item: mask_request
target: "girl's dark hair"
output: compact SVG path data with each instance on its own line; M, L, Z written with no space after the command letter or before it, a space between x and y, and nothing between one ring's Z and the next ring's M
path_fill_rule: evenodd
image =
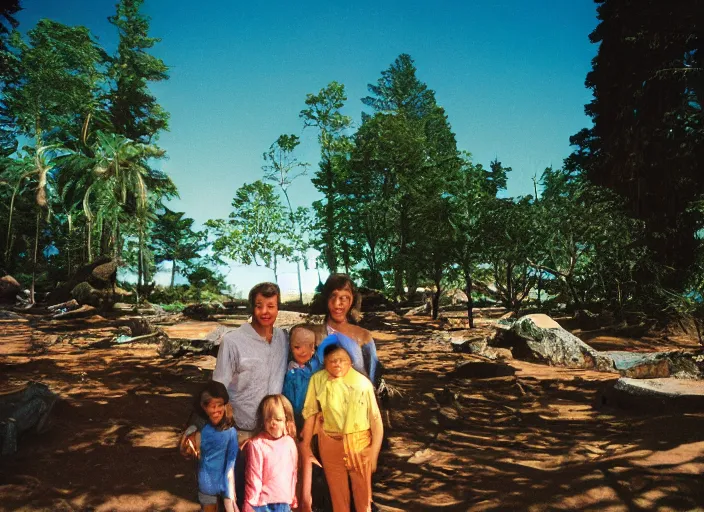
M332 343L330 344L324 348L323 353L323 357L325 358L332 353L340 349L344 350L342 346L338 343Z
M321 295L321 301L325 311L325 321L329 318L328 302L334 291L348 289L352 294L353 298L353 302L347 314L347 318L350 323L356 324L359 319L361 308L361 296L358 292L354 283L348 275L344 274L334 273L329 276L324 285Z
M258 407L256 415L256 422L253 434L255 436L265 431L265 422L271 411L276 405L280 405L283 409L286 420L286 434L291 436L296 441L297 437L293 408L289 400L283 394L272 394L264 397Z
M212 425L219 430L224 430L234 426L234 419L231 405L229 403L229 395L226 388L221 382L211 380L206 383L196 395L194 405L194 409L206 422L210 421L208 416L203 406L208 404L212 399L223 399L225 406L225 413L218 425Z

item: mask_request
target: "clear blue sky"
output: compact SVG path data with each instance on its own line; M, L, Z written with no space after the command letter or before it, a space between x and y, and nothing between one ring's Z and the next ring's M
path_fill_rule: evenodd
M495 157L513 169L507 190L512 196L532 193L532 177L550 165L559 166L570 151L568 137L589 124L583 108L592 96L583 83L597 49L587 38L596 25L596 7L592 0L497 0L457 1L359 1L345 3L314 1L233 2L229 0L196 2L181 0L145 0L144 11L152 18L150 35L163 39L152 51L170 67L170 79L151 88L164 108L171 113L170 132L162 134L160 141L170 158L162 164L179 188L181 198L170 205L201 223L208 219L227 217L236 188L261 177L262 154L281 133L297 133L304 139L297 157L316 166L319 155L313 130L304 130L298 116L307 93L316 92L332 80L344 83L349 97L345 112L359 122L368 83L374 83L400 53L408 53L414 58L420 79L436 92L437 102L445 108L460 149L472 152L475 161L487 165ZM115 0L25 0L18 16L22 32L32 28L40 17L89 27L108 51L113 52L118 37L106 18L114 12ZM242 289L273 277L269 270L233 266L227 279ZM319 196L305 176L290 188L294 205L308 205ZM296 290L294 268L284 268L281 282L283 290ZM306 289L317 284L316 272L307 273Z

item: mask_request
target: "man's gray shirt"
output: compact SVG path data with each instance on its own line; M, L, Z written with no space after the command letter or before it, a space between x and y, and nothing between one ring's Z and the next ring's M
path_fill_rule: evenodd
M280 329L274 328L272 340L270 344L257 333L251 324L247 323L225 334L219 348L213 379L222 383L227 387L234 413L235 423L239 429L254 430L256 411L262 399L269 394L281 394L286 370L289 349L287 333Z

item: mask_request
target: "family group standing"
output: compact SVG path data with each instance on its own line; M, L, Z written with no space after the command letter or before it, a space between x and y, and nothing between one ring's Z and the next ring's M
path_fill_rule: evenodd
M228 512L240 509L244 512L282 512L294 509L310 512L313 506L311 487L314 464L322 467L330 494L333 512L349 512L352 496L356 512L371 512L371 478L375 470L383 436L383 425L377 403L374 383L379 379L379 365L374 341L368 331L354 324L352 315L356 296L355 285L347 275L333 274L326 281L321 295L326 308L325 325L299 324L288 333L274 326L280 305L280 289L273 283L261 283L250 290L251 321L225 335L220 345L213 378L197 397L196 408L206 425L199 430L188 429L181 440L181 451L198 459L199 500L205 512L216 512L220 499Z

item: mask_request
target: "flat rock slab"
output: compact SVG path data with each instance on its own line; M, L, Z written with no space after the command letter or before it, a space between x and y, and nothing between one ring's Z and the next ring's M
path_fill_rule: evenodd
M181 338L193 340L205 340L216 341L218 345L222 334L237 327L227 327L215 322L195 321L188 321L168 326L163 326L162 329L170 338Z
M672 398L687 396L704 398L704 381L696 380L689 380L669 378L643 379L622 378L617 381L615 387L633 394L642 394L648 396L662 396Z
M672 377L683 379L700 379L704 376L698 360L700 358L695 354L683 351L653 352L637 352L613 351L600 353L612 359L616 370L625 377L641 379L652 379Z
M698 380L690 380L671 378L637 379L623 377L603 391L601 398L601 405L608 405L628 409L632 409L656 413L663 411L671 412L675 410L688 411L699 411L704 410L704 381Z

